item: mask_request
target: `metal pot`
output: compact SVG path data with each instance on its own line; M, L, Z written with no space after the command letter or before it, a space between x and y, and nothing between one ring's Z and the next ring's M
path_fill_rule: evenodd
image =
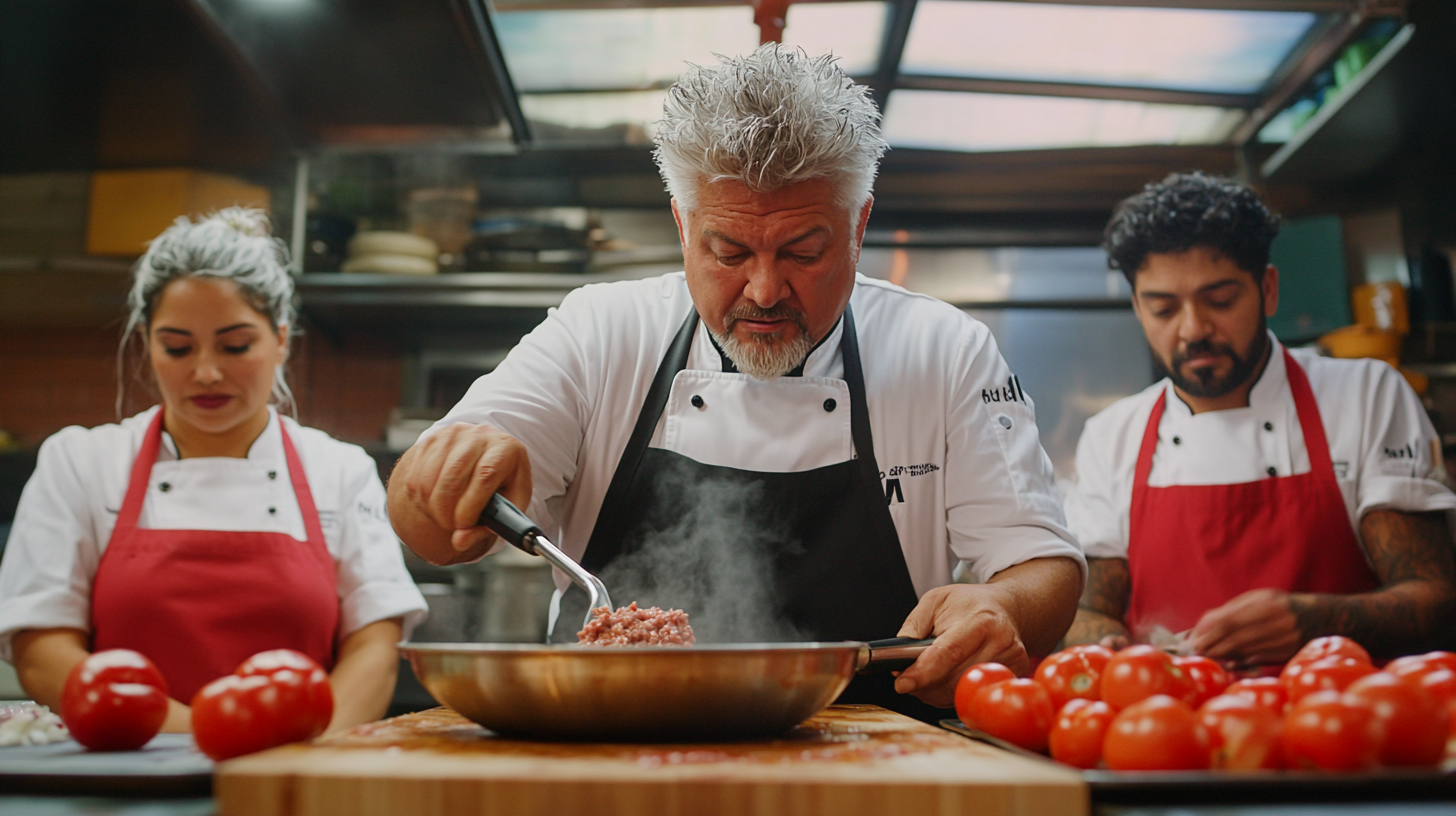
M893 640L872 642L723 644L688 647L628 647L536 646L520 644L406 644L400 648L424 686L438 701L502 736L551 740L694 742L773 737L793 727L836 699L856 672L906 668L932 641Z

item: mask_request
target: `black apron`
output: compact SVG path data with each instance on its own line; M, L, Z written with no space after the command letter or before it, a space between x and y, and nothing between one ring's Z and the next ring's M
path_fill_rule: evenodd
M648 447L677 375L686 365L699 318L695 311L690 313L664 356L613 477L581 564L598 576L622 556L632 553L646 536L671 527L685 508L671 493L692 480L747 485L763 500L754 511L787 531L788 545L772 555L772 578L778 614L800 632L818 641L869 640L894 637L918 601L882 486L874 452L855 326L850 309L846 306L841 351L851 405L851 433L856 459L800 472L759 472L702 464L677 452ZM931 723L954 714L895 692L890 673L857 676L836 702L876 704ZM583 620L589 600L575 584L562 595L553 641L574 641L577 622Z

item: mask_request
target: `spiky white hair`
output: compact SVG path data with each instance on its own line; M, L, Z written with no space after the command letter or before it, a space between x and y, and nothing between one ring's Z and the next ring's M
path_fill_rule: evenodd
M231 206L195 221L180 217L149 244L146 252L133 266L133 283L127 299L129 310L118 361L120 378L126 348L137 330L148 327L161 293L173 281L190 277L210 277L233 281L250 306L268 319L275 330L294 324L294 282L287 268L289 255L282 241L272 236L268 217L262 210ZM283 366L277 367L272 398L281 405L292 401L292 395L284 376ZM123 400L118 394L118 412Z
M696 208L698 184L735 179L754 192L769 192L799 182L823 177L835 185L839 204L857 213L870 196L879 160L888 146L880 135L878 110L865 86L854 84L829 55L811 58L804 52L768 42L741 59L719 55L720 66L693 66L670 88L657 131L655 157L669 194L688 212Z

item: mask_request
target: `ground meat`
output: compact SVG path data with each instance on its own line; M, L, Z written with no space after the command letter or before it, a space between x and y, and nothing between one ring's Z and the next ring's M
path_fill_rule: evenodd
M663 610L657 606L641 610L634 601L629 606L618 608L614 613L605 607L594 610L594 617L578 634L578 642L585 645L610 646L645 645L660 646L692 646L696 641L686 613L679 609Z

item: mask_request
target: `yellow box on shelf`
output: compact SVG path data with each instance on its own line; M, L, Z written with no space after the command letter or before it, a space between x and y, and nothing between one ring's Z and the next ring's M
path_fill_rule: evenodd
M234 205L270 209L270 195L268 189L231 176L185 168L99 171L92 175L86 237L86 252L91 255L139 256L145 249L145 245L180 216L196 216Z

